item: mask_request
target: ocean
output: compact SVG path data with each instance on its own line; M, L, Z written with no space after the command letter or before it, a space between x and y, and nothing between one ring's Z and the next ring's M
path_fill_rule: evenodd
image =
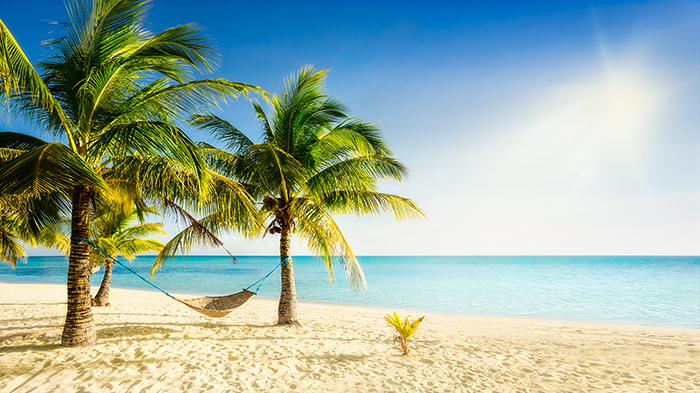
M423 312L462 315L517 317L524 318L594 322L700 329L700 257L576 256L358 256L367 280L367 292L357 293L352 290L341 266L336 266L336 281L332 285L323 262L313 256L293 257L298 298L302 300L378 307L389 312L396 310L410 310L414 318ZM222 295L236 292L262 278L279 263L279 257L253 256L237 257L241 264L234 264L229 256L187 256L170 259L151 282L169 292L197 295ZM0 263L0 281L18 283L66 283L67 261L64 257L31 257L13 268ZM115 264L112 283L116 287L156 290L122 267ZM277 299L280 289L279 271L274 271L260 289L259 296ZM143 256L126 265L148 278L155 256ZM92 285L99 285L103 274L101 270L91 278Z

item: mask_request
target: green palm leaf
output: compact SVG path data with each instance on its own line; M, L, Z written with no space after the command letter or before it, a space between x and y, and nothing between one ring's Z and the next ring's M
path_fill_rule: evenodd
M198 27L194 24L188 24L169 28L154 36L144 43L134 51L133 56L148 58L161 58L174 59L190 65L199 70L213 71L218 61L219 55L215 48L211 38L202 35L203 29ZM183 81L177 79L173 76L170 77L181 83Z
M175 212L183 219L191 224L171 238L162 249L157 256L151 271L151 277L154 277L156 273L164 264L168 259L180 254L187 254L195 247L223 247L223 242L219 239L215 233L216 229L210 230L209 227L217 228L211 222L217 222L218 215L214 215L198 220L182 209L175 204L171 204L170 209ZM234 263L238 263L237 259L227 250L224 248L233 259Z
M102 155L97 155L98 152L104 151L115 157L130 155L137 153L144 156L152 156L167 155L185 166L196 168L198 173L205 171L205 165L197 150L197 146L181 129L166 122L152 121L133 121L126 124L114 126L102 132L91 144L102 147L89 154L93 159L98 160Z
M214 115L194 115L189 120L189 125L209 132L217 137L219 141L222 141L228 149L236 153L242 152L254 144L249 138L230 123Z
M358 291L367 289L364 274L346 239L332 217L326 209L308 199L297 198L291 208L296 212L296 234L305 240L310 250L323 258L329 273L330 282L334 282L334 273L333 264L336 260L341 263L348 276L351 286Z
M378 179L390 179L400 181L406 173L406 169L399 161L392 157L376 156L362 156L341 160L326 167L321 170L308 180L307 185L313 193L323 193L329 190L345 190L374 191Z
M21 108L26 107L31 108L30 112L41 111L48 118L54 119L55 123L62 125L71 142L71 147L75 152L76 148L72 141L72 124L61 107L60 103L56 100L47 86L24 53L17 42L4 23L0 19L0 103L7 103ZM36 119L36 117L29 115L28 120ZM18 98L20 102L17 104L13 103ZM23 105L23 101L28 102Z
M0 194L21 194L28 193L37 197L51 193L58 189L68 190L79 185L100 190L107 188L104 179L87 165L79 156L63 145L58 143L49 143L32 150L4 163L0 170Z
M260 183L266 190L275 190L283 199L288 200L294 191L296 185L303 182L303 179L308 178L308 172L300 162L296 158L272 143L265 143L256 145L250 147L247 156L247 161L251 166L244 169L248 176L247 182L252 183Z
M40 245L64 252L68 246L68 240L63 222L64 214L68 212L68 199L62 196L51 196L38 199L29 197L25 195L7 195L0 198L0 242L0 253L6 256L1 260L14 267L18 259L24 258L25 254L22 244L34 247Z
M39 147L46 144L46 142L36 137L30 135L12 132L0 132L0 147L11 149L15 149L25 151Z
M6 230L7 227L13 225L4 217L0 217L0 261L1 261L15 268L17 261L24 259L28 256L19 242L19 239Z
M320 203L327 207L330 211L345 214L377 214L381 212L393 212L397 220L421 218L424 218L424 214L412 200L395 195L369 191L345 190L343 191L333 191L317 196Z

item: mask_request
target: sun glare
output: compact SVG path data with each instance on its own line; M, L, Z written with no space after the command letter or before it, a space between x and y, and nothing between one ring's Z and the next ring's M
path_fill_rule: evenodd
M634 184L641 186L646 182L645 169L648 165L646 158L655 132L659 129L658 119L663 115L665 92L655 73L641 58L634 61L628 59L587 74L572 75L568 82L542 88L541 96L524 104L529 108L522 116L511 118L495 126L481 151L460 162L466 172L477 164L481 168L488 167L487 175L478 175L474 181L482 181L490 187L497 187L499 194L514 192L535 195L554 193L573 197L588 192L599 192L613 186L625 187ZM552 206L553 214L566 210L572 202L564 197L561 209Z
M659 92L653 86L649 78L631 70L616 70L608 73L608 79L598 89L597 98L599 110L598 119L600 130L606 134L611 147L616 151L612 153L626 153L626 155L636 155L640 144L646 135L657 109Z

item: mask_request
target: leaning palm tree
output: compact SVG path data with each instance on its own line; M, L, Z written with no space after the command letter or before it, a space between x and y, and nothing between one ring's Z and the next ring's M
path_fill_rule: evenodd
M71 240L69 260L67 313L61 343L66 346L93 345L96 340L94 320L91 312L89 247L83 240L89 238L91 202L98 196L122 201L124 210L139 196L128 194L139 190L129 180L109 177L125 157L134 157L143 162L165 155L198 178L201 195L206 191L207 171L196 146L176 124L176 120L194 109L214 105L220 100L245 92L250 86L218 79L191 80L191 71L212 71L218 57L211 41L194 25L176 26L154 35L143 27L144 15L150 7L149 0L74 0L67 4L69 22L61 24L66 35L47 42L52 54L40 64L43 73L38 74L0 20L0 97L5 105L18 112L41 129L54 134L61 141L51 143L38 140L22 154L6 162L0 169L0 195L28 195L35 199L45 199L58 194L71 209ZM0 148L12 147L21 135L2 132Z
M142 222L145 214L157 214L156 210L152 208L139 209L135 208L127 212L123 212L118 209L114 209L109 206L102 208L100 213L93 217L93 227L91 240L99 249L91 249L90 258L94 265L102 264L104 268L104 274L98 291L92 301L92 306L108 306L114 258L121 256L130 261L139 254L151 251L160 252L164 246L160 241L153 239L146 239L142 237L149 237L155 234L165 234L162 223Z
M337 100L324 94L324 83L328 70L316 71L308 65L286 80L282 92L267 99L272 111L267 113L257 101L253 105L262 126L262 142L256 144L227 121L212 115L201 115L191 118L191 124L214 133L226 146L228 151L208 146L203 146L210 165L220 175L235 179L247 185L249 191L262 205L260 212L267 224L264 233L280 234L281 282L282 286L278 310L278 324L298 324L297 304L291 247L292 235L301 238L310 249L322 257L328 270L330 281L334 279L333 262L341 261L354 288L359 290L365 287L363 272L347 241L333 218L333 214L366 214L393 211L398 219L420 217L424 215L412 200L403 197L379 192L377 186L378 180L389 179L400 181L406 174L406 169L394 156L378 128L370 123L349 116L345 107Z

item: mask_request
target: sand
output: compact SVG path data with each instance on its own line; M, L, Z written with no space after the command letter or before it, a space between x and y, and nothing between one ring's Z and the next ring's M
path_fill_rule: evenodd
M52 391L119 392L233 391L252 392L679 392L700 392L700 330L679 329L480 317L427 315L413 341L411 356L403 357L393 343L392 328L381 319L387 310L312 303L300 303L301 327L276 327L276 301L255 297L227 317L218 319L202 316L159 293L112 288L111 307L93 309L97 327L98 345L86 348L61 348L59 342L65 311L65 287L60 285L0 283L0 392L48 392Z

